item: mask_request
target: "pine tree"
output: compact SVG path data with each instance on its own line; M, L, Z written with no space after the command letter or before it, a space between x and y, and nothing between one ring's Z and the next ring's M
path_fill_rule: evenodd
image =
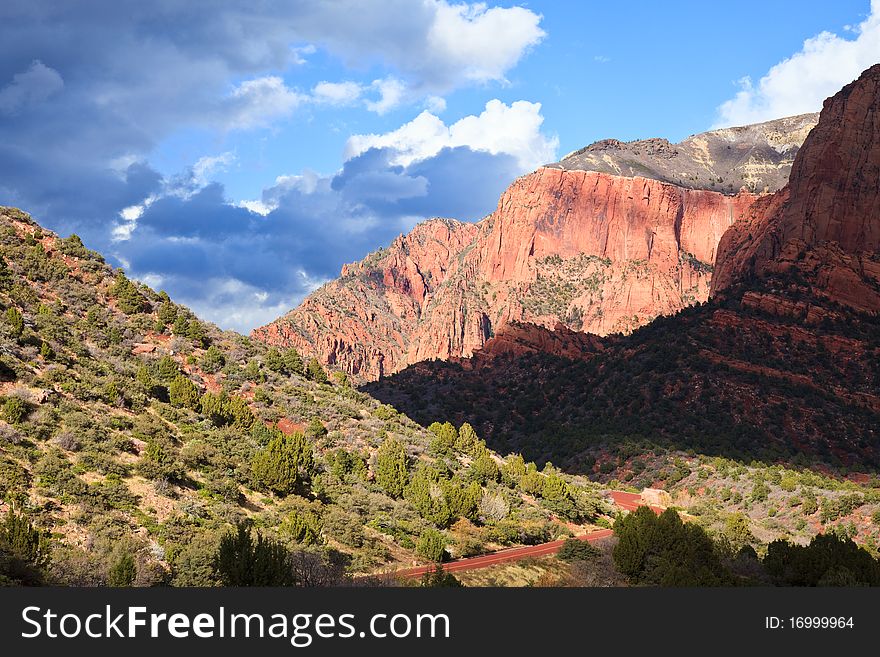
M444 560L446 544L446 540L443 534L435 529L429 528L422 532L416 546L416 554L426 560L439 563Z
M174 324L177 319L178 315L176 306L169 301L165 301L160 307L157 315L160 322L165 326Z
M25 327L23 316L20 311L13 307L7 309L5 317L7 324L11 327L13 334L16 338L21 337Z
M271 372L281 373L285 370L284 360L280 351L276 347L271 347L266 353L264 360L264 364Z
M463 453L468 454L474 449L479 439L474 429L468 422L463 423L458 431L455 443L455 449Z
M301 356L295 348L290 348L283 354L283 369L289 374L303 375L305 370Z
M187 318L182 314L178 314L173 323L172 332L175 336L182 337L188 334L189 328L189 323Z
M14 278L4 258L0 257L0 289L8 289L12 285Z
M117 301L118 308L124 313L129 315L143 312L146 305L146 300L138 290L134 283L127 278L124 273L120 271L117 275L115 283L110 289L110 293Z

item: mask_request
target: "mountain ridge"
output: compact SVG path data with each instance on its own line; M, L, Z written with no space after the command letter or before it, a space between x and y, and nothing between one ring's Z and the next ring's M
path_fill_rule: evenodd
M747 220L759 195L742 188L733 193L682 186L656 179L549 165L516 179L502 195L495 211L477 224L435 219L421 224L360 263L345 265L339 278L322 286L286 315L252 332L253 337L278 346L293 346L361 380L374 380L422 360L467 357L481 348L508 322L524 322L552 328L561 323L572 330L602 335L630 331L654 319L708 298L716 249L723 233L735 222ZM774 170L786 172L800 139L811 126L811 114L766 124L776 129L739 129L745 160L754 162L757 134L764 135L765 147L778 155ZM794 143L777 151L769 145L772 136L778 143Z

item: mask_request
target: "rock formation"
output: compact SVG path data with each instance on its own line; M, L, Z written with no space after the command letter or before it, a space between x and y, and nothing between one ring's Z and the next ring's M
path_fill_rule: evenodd
M377 379L421 360L469 357L509 322L524 322L551 329L558 326L599 335L626 333L658 317L707 300L718 242L732 224L753 219L752 206L761 196L746 189L723 194L717 171L740 182L752 175L750 187L763 190L784 183L794 153L815 120L814 114L749 127L724 130L693 136L681 144L661 148L658 141L596 145L516 180L503 194L495 211L477 224L431 219L359 263L344 266L340 278L323 286L287 315L253 332L255 338L277 345L292 346L362 380ZM687 185L669 182L677 177L689 179Z
M714 294L722 294L735 285L772 274L796 274L809 283L814 292L857 310L880 312L880 141L880 65L876 65L824 103L821 122L808 137L794 163L789 186L755 207L748 220L733 227L723 238L719 248L716 278L713 283ZM822 321L816 314L810 321Z
M719 246L711 301L656 320L629 335L599 338L581 348L561 349L560 344L574 345L565 332L516 329L510 337L496 338L467 361L419 363L364 388L418 421L469 421L496 449L521 451L527 458L546 459L575 471L594 467L596 458L620 446L623 455L644 450L646 444L738 459L875 469L880 467L880 205L880 68L878 64L826 102L818 124L797 154L788 187L757 199L724 235ZM495 258L501 269L518 264Z

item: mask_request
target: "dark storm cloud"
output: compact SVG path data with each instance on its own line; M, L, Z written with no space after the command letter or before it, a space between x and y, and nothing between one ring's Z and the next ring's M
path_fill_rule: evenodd
M278 76L298 66L297 47L313 43L362 70L378 63L402 79L413 93L439 93L462 84L498 79L541 34L534 14L521 9L467 10L444 3L403 0L267 0L251 4L231 0L58 2L53 0L6 0L0 4L0 203L22 207L55 231L80 234L89 245L129 265L135 276L156 275L168 291L227 325L242 328L253 321L239 311L250 304L269 313L295 302L320 279L335 276L343 261L356 260L410 226L417 218L437 214L476 218L490 208L500 187L494 183L509 175L508 157L448 151L410 168L392 166L387 152L370 152L351 160L337 177L282 184L266 191L264 200L278 207L265 218L229 204L220 185L207 185L190 171L188 180L165 179L149 165L149 155L167 136L190 127L214 131L265 126L294 112L304 98ZM113 241L121 210L151 200L127 241ZM492 44L483 35L505 30L505 25L523 26L508 32L519 40ZM453 185L457 170L464 185Z
M185 298L209 299L215 307L242 295L214 289L217 280L238 280L247 290L268 292L259 305L270 308L293 304L310 291L315 282L337 276L343 263L358 260L380 245L387 244L422 218L437 216L477 219L491 211L518 166L511 156L493 155L461 147L443 150L435 156L406 167L389 164L392 154L384 149L373 149L349 161L340 173L332 177L294 177L264 191L263 201L276 207L264 217L227 203L221 186L213 183L188 198L164 198L146 208L129 240L116 245L119 254L138 274L164 273L165 286Z

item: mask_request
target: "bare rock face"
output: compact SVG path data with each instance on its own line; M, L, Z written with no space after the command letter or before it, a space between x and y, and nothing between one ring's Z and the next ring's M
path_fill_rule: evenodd
M603 140L569 154L552 166L566 170L581 169L628 176L643 176L693 189L707 189L732 193L742 187L757 193L775 191L786 184L791 166L798 149L818 120L817 112L745 126L719 129L691 136L677 144L657 138L629 142Z
M516 180L503 194L495 211L477 224L431 219L359 263L344 266L340 278L323 286L287 315L253 332L254 337L279 346L292 346L362 380L373 380L424 360L466 358L484 346L503 327L514 322L595 334L627 333L661 315L667 315L708 298L718 242L732 224L757 220L752 206L763 197L744 188L735 194L703 189L669 182L657 172L687 171L697 156L703 171L711 162L744 165L761 147L777 154L772 171L787 174L792 155L813 123L809 116L776 122L771 128L740 128L713 132L705 153L695 146L685 155L671 155L672 146L660 139L639 147L655 166L643 176L590 170L592 159L565 158L569 166L549 165ZM762 180L762 190L777 180Z
M808 282L813 290L837 302L861 311L880 312L880 141L880 64L863 72L861 77L825 101L819 124L809 136L796 157L788 187L755 207L748 221L738 224L725 235L720 244L713 293L720 294L753 278L777 274L795 275Z

